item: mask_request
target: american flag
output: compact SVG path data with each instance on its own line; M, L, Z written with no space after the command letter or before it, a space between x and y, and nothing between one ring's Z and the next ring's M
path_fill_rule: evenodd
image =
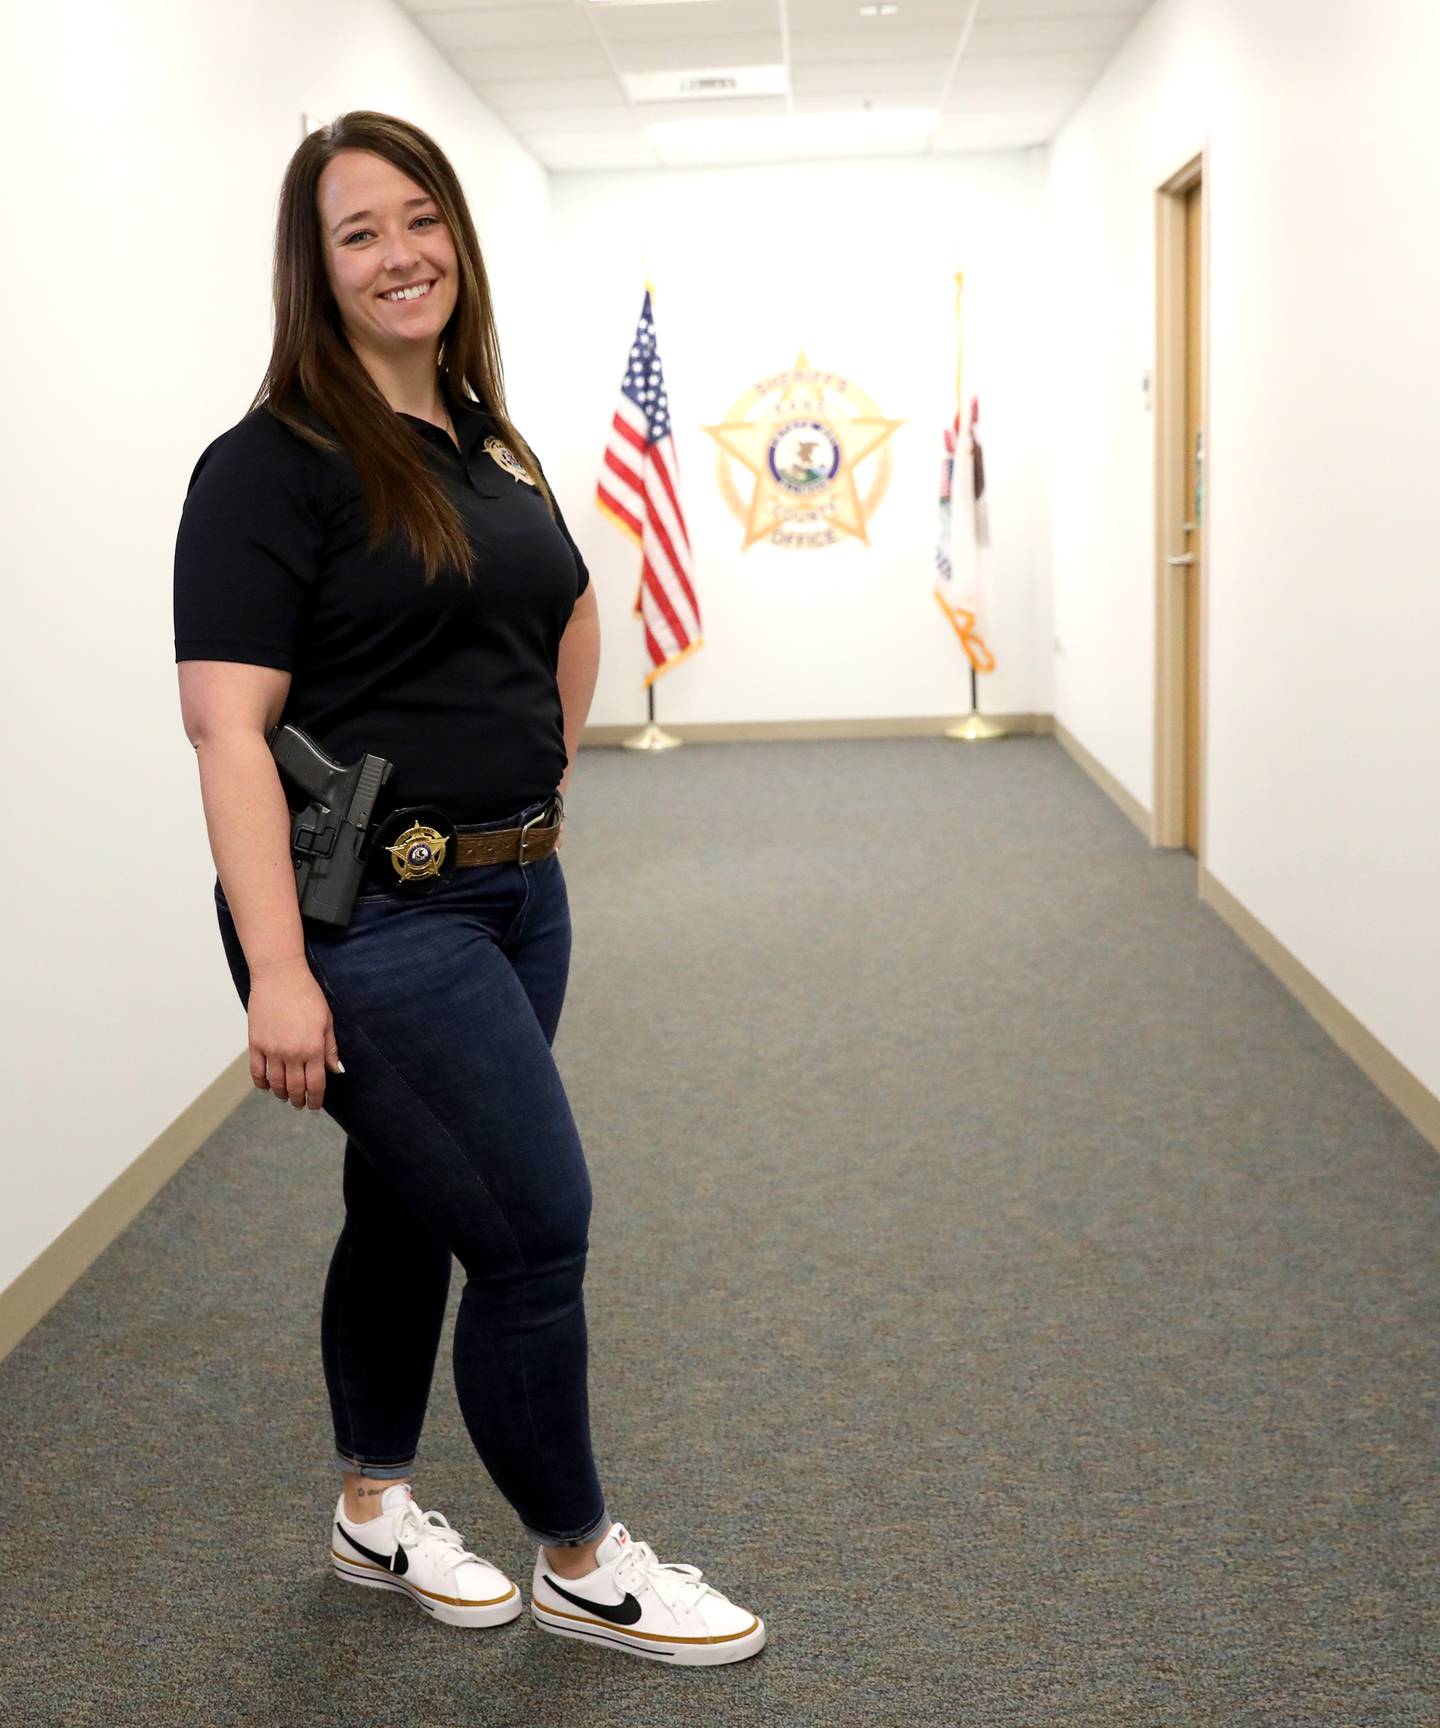
M679 473L661 364L657 349L651 295L647 290L622 381L596 492L597 506L642 549L642 568L635 609L642 620L651 668L644 681L649 685L702 644L701 618L694 590L692 553L679 496Z

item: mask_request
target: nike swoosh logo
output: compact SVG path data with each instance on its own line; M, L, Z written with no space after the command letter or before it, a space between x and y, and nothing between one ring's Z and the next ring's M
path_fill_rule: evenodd
M567 1601L617 1625L633 1625L641 1619L642 1609L637 1597L627 1592L620 1604L598 1603L588 1598L568 1592L547 1574L542 1574L547 1584Z
M388 1556L369 1549L357 1541L337 1520L336 1529L353 1548L366 1557L387 1570L397 1574L404 1574L408 1569L408 1555L403 1547L398 1546L394 1554Z

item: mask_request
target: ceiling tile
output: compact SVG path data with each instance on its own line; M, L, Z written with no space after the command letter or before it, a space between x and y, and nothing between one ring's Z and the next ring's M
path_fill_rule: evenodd
M1149 5L1152 0L981 0L979 19L984 22L1004 20L1061 20L1108 17L1128 19L1132 24Z
M956 74L955 86L989 86L1006 84L1079 82L1087 86L1095 80L1110 58L1105 52L1093 51L1089 53L1050 55L963 57Z
M779 6L776 0L723 0L721 4L647 5L628 7L593 6L589 9L605 40L612 45L662 41L699 41L726 36L779 33Z
M510 109L505 116L506 124L517 133L625 132L648 123L702 118L727 119L782 115L789 110L784 97L726 99L701 103L690 101L647 103L636 108L582 108Z
M977 22L966 49L966 57L1001 55L1049 54L1101 50L1113 51L1133 25L1128 17L1078 18L1005 22Z
M957 41L968 10L963 0L901 0L899 13L887 18L864 18L859 11L860 0L787 0L787 9L792 31L862 27L874 35L877 54L889 52L883 47L884 39L893 32L932 27L949 29L953 39Z
M948 65L959 42L958 29L913 30L885 35L883 39L874 32L848 26L824 32L791 30L791 50L793 62L814 64L842 62L874 63L878 61L934 59Z
M778 32L770 35L728 36L693 42L628 43L611 49L615 63L622 72L701 70L708 68L780 64L782 59L781 37Z
M939 98L939 88L924 90L887 92L878 98L852 93L829 93L794 96L794 109L797 114L823 114L858 113L878 107L890 110L907 109L934 109Z
M792 86L797 95L835 93L881 96L891 91L928 91L937 101L945 80L947 64L935 61L902 61L818 66L797 66L793 68Z
M784 115L789 112L789 105L785 96L728 98L702 101L647 102L636 106L635 114L643 124L708 119L719 121Z
M610 78L610 69L602 50L592 40L591 44L548 48L475 48L452 51L451 59L472 82L508 82L512 80L565 79L591 77Z
M416 23L440 46L447 50L486 47L516 47L595 43L595 37L584 14L570 3L559 7L540 5L518 6L511 0L504 10L426 11L416 13Z
M415 15L437 15L447 13L495 13L522 10L533 13L547 12L553 14L576 10L573 0L398 0L404 10Z
M877 130L868 143L847 144L845 126L819 128L797 154L878 154L894 148L892 128L878 128L885 109L928 109L947 96L933 146L940 151L1013 148L1048 141L1103 70L1152 0L980 0L975 26L947 90L952 64L969 11L968 0L899 0L899 12L888 19L863 19L858 0L718 0L690 4L591 6L579 0L398 0L491 107L556 171L651 165L660 160L777 160L796 153L765 120L784 115L876 114ZM615 73L699 71L778 64L782 59L781 14L788 20L794 96L785 98L717 98L630 107ZM696 134L697 142L658 149L642 130L643 121L713 120ZM744 139L725 140L727 121L755 123Z
M932 90L889 90L878 97L867 97L844 89L810 97L795 97L795 113L800 114L864 114L866 107L888 109L932 109L940 99L939 87Z

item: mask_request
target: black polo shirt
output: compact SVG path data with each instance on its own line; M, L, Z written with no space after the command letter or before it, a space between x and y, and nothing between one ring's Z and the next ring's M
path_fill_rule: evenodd
M552 519L536 486L515 478L485 447L499 438L491 416L477 406L448 398L461 450L444 430L406 414L465 526L474 554L471 581L443 570L427 588L422 564L398 539L369 552L359 475L347 454L317 451L261 407L207 446L192 474L177 537L174 576L175 657L252 663L287 670L293 677L281 720L295 723L342 763L369 751L395 763L378 809L433 802L456 822L482 822L505 816L553 791L567 762L556 673L559 641L589 574L562 520Z

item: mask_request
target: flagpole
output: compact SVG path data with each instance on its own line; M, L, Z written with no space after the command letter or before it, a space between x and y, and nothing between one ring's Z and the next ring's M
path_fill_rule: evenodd
M622 740L621 745L625 749L652 752L669 750L683 745L683 739L676 735L663 731L655 722L654 697L654 683L647 683L647 724L641 731Z
M666 751L680 746L684 742L680 737L666 732L655 723L654 677L646 680L647 710L647 723L641 731L621 740L622 749L651 752ZM645 294L649 297L653 311L655 289L647 256L643 261ZM636 608L638 613L640 603L637 595Z
M957 272L955 276L956 290L956 324L957 346L956 381L956 404L957 424L963 429L964 417L963 374L963 296L964 272Z
M966 649L970 677L971 713L964 719L947 728L943 736L956 741L975 742L1006 736L1005 729L982 716L979 710L978 679L977 668ZM963 317L962 312L964 272L957 272L955 276L956 288L957 361L956 366L956 457L959 461L965 423L963 385Z

